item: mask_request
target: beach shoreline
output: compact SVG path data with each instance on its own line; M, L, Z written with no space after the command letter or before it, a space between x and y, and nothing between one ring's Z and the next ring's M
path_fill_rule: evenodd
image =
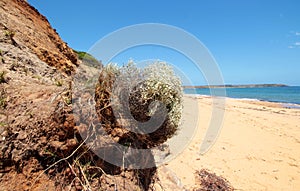
M300 104L296 103L284 102L272 101L259 99L249 98L242 98L224 97L214 96L210 95L198 94L184 94L185 97L200 98L198 99L205 98L216 98L231 99L236 100L254 102L252 103L258 102L255 104L259 104L261 101L261 104L277 104L279 108L280 107L290 109L288 108L295 109L300 109Z
M186 130L190 128L194 125L193 121L198 120L195 133L184 151L166 164L158 168L158 176L167 183L160 169L168 169L179 182L183 189L192 189L195 182L194 172L204 168L224 177L238 190L300 190L300 109L286 108L279 103L230 98L226 98L225 107L223 108L224 114L223 124L221 128L217 139L209 151L201 155L199 151L201 145L208 126L214 118L212 115L213 101L211 96L184 95L184 106L182 130L178 134L185 134ZM198 113L194 111L192 107L198 108Z

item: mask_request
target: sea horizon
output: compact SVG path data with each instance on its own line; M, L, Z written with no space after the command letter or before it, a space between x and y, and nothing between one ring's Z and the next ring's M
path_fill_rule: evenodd
M276 87L274 86L272 87L225 87L226 91L226 93L225 97L237 99L245 99L261 101L266 101L270 102L281 103L286 107L291 107L293 106L288 104L296 104L300 106L300 86L280 86ZM184 93L187 94L207 96L212 96L210 89L217 89L220 87L215 87L217 88L184 88Z

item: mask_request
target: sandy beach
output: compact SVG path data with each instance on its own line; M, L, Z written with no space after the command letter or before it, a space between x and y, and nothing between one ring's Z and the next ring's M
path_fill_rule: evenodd
M203 168L207 169L226 178L233 186L237 190L245 190L249 191L258 190L300 190L300 109L285 108L279 103L274 103L259 101L226 98L225 111L222 128L216 141L209 151L202 155L199 154L200 146L211 119L212 103L212 98L208 97L195 97L185 96L183 120L183 127L188 128L193 125L191 122L198 118L197 131L187 148L178 156L158 169L164 190L169 190L171 182L176 183L182 190L193 188L195 181L194 172ZM199 112L189 112L190 107L195 107L195 102L198 103ZM172 174L167 177L166 174Z

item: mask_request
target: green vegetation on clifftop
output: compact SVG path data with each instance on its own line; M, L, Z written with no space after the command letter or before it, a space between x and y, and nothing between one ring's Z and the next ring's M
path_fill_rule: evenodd
M78 56L79 59L89 66L97 68L102 67L102 65L101 61L97 60L95 57L88 53L83 51L79 51L73 50Z

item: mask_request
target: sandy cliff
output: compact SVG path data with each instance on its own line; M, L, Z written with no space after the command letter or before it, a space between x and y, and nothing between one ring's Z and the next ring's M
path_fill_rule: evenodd
M1 21L0 26L1 34L5 34L8 36L13 35L13 39L17 45L22 46L29 48L32 52L38 56L38 58L50 65L68 72L74 69L77 64L77 56L72 49L68 47L66 43L62 41L62 40L57 33L51 26L48 21L47 18L42 15L33 7L23 0L0 0L0 19Z

